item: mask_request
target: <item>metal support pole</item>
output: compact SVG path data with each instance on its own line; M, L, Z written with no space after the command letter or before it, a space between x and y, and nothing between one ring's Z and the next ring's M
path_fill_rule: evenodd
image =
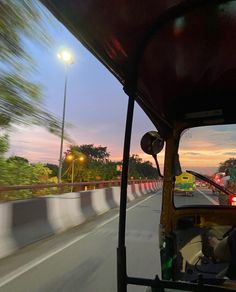
M133 116L134 106L134 99L129 93L129 98L127 114L126 127L124 143L123 154L122 182L121 187L120 201L119 222L118 246L117 251L117 262L118 292L127 292L127 279L126 256L125 238L126 220L126 214L127 196L128 174L129 159L130 151L130 146L132 127Z
M74 166L75 160L73 160L72 163L72 172L71 181L73 184L74 180Z
M73 160L72 163L72 170L71 179L71 183L74 183L74 166L75 160ZM71 187L71 193L73 190L73 184Z
M68 66L69 65L65 64L65 77L64 94L63 111L62 124L61 131L61 135L60 152L59 160L58 177L58 183L61 183L62 168L62 164L63 160L62 161L63 147L64 135L65 117L66 100L67 94L67 78L68 80L67 73Z

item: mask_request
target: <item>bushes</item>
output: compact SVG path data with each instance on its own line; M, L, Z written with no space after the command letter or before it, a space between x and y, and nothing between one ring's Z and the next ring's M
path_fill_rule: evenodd
M20 157L15 156L7 159L0 158L0 186L19 185L28 185L42 183L46 183L55 182L55 178L49 178L51 170L46 167L40 163L32 163L34 164L29 163L27 159ZM0 200L9 200L24 199L34 197L40 195L44 195L48 194L53 190L47 189L44 189L35 191L29 190L22 190L18 191L4 192L0 193Z

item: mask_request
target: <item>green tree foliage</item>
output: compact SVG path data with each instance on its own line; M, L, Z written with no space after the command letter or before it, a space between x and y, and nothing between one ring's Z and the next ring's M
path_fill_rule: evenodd
M227 168L229 170L230 178L229 184L228 188L229 188L234 192L236 192L236 159L234 158L229 158L229 159L219 164L218 172L225 172Z
M109 161L105 164L103 164L103 166L101 170L102 175L102 179L105 180L111 180L118 179L120 177L121 173L117 171L116 167L118 163L117 162ZM121 164L120 162L119 164Z
M73 152L77 151L78 153L82 153L86 156L88 160L97 161L103 162L109 159L110 154L107 151L107 147L98 146L94 146L94 144L84 144L79 146L77 145L70 145L70 150L68 151L73 153Z
M18 156L14 156L7 159L0 158L0 170L1 168L0 177L0 185L4 186L15 185L28 185L42 183L50 183L50 178L51 170L40 163L30 163L27 159ZM36 191L26 190L17 191L1 193L1 199L16 199L29 198L33 196L38 195L50 193L50 190L42 190Z
M9 150L9 144L8 135L5 134L5 135L0 136L0 157L3 157L5 153Z
M157 172L156 168L153 167L151 162L147 161L143 161L137 154L133 154L130 158L129 163L129 175L130 179L131 177L135 179L141 178L156 179L158 175L157 176Z
M58 165L48 163L44 165L45 167L51 170L50 177L57 177L58 173Z
M67 151L63 163L64 174L63 179L66 181L71 182L72 167L72 161L74 164L74 182L89 181L112 180L120 178L121 172L117 170L117 165L123 164L120 162L116 162L106 159L110 156L107 151L107 147L97 146L82 147L85 145L77 146L71 145ZM12 156L6 159L0 156L0 185L4 186L19 185L28 185L52 183L57 183L57 176L58 166L53 164L30 163L26 158L18 156ZM156 170L149 161L144 161L137 155L132 155L130 158L129 178L137 179L142 178L154 179L158 176ZM29 190L23 190L0 193L0 200L9 200L22 199L49 194L57 193L57 188L47 188L49 189ZM88 152L86 156L80 149L88 149L88 148L92 151ZM67 159L70 154L71 156L70 160ZM100 152L96 152L98 147ZM5 146L3 149L7 149ZM99 156L98 153L102 153ZM82 156L84 159L80 159Z
M236 159L234 158L229 158L229 159L221 163L220 164L218 170L218 172L225 172L225 171L228 167L229 169L232 168L236 169Z
M108 160L110 155L108 151L107 152L107 147L98 146L94 146L94 144L85 144L81 145L71 145L67 151L66 150L64 164L63 162L64 177L67 181L71 181L72 171L72 167L74 170L74 182L101 180L108 180L113 178L116 172L116 171L108 173L107 171L108 165L112 168L110 165L113 163ZM72 160L67 159L71 155L73 156L74 164L74 169L72 166ZM84 159L79 159L82 157Z
M66 181L71 181L72 167L72 161L66 158L72 155L74 158L74 181L77 182L85 181L106 180L110 180L116 178L118 174L116 170L116 163L109 160L110 153L107 151L107 147L99 146L94 146L94 144L84 144L82 145L70 145L69 149L65 152L65 159L63 165L64 173L64 177ZM81 160L81 156L83 159Z
M74 182L86 181L107 180L111 180L120 178L121 173L117 169L117 165L123 164L120 162L115 162L108 159L110 155L106 147L100 146L95 146L92 144L87 144L83 145L70 145L69 149L65 152L65 158L63 164L63 178L67 181L71 182L72 169L74 169ZM130 157L130 161L129 178L133 177L134 179L145 178L157 178L157 171L148 160L144 162L138 155L133 155ZM72 160L67 158L73 155L74 164L72 167ZM78 158L83 157L85 158L82 161Z
M14 123L34 124L46 127L52 133L60 134L61 125L53 115L48 113L42 106L42 94L40 86L31 81L31 76L35 69L35 64L30 55L27 53L25 43L34 41L41 45L49 45L50 41L45 31L43 21L47 16L45 11L39 1L33 0L7 0L0 0L0 13L1 17L0 24L0 110L0 128L8 127Z
M29 163L28 159L24 158L25 157L16 156L12 156L8 158L7 161L8 162L12 162L10 161L17 162L19 163L20 166L20 164L24 165L25 164L29 164Z

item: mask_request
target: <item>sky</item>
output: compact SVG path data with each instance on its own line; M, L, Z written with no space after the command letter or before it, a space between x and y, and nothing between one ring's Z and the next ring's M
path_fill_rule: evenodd
M46 109L60 118L62 117L65 77L64 64L61 63L57 56L61 49L65 48L72 52L74 59L74 63L69 66L68 71L66 114L65 118L66 122L65 130L70 138L70 141L64 141L64 152L70 143L78 145L85 144L90 144L107 146L111 160L121 160L124 135L126 114L128 98L124 92L121 85L105 67L86 49L79 42L61 23L54 19L53 23L44 23L49 34L54 40L52 47L50 48L41 47L36 44L29 41L25 40L25 47L27 51L35 61L37 66L37 72L30 78L43 86L43 101ZM58 164L60 143L60 138L48 133L45 129L38 127L27 127L15 126L12 131L10 137L11 148L8 155L16 155L25 157L32 162L46 162ZM143 155L141 151L139 141L144 133L155 128L140 108L136 105L134 116L134 124L132 140L131 153Z
M126 114L128 98L124 92L121 85L109 71L86 49L80 43L64 26L56 20L44 24L49 34L54 40L52 47L47 49L29 41L25 43L26 49L36 62L37 66L37 71L32 78L36 82L40 83L43 88L43 97L44 107L50 112L60 118L62 117L65 77L64 66L57 57L57 53L63 48L67 48L73 53L74 63L69 66L66 111L66 131L71 141L64 141L64 152L70 144L90 144L106 146L110 155L110 160L121 160L124 136ZM186 132L181 141L179 153L183 169L190 168L201 173L210 174L216 170L220 163L231 157L236 157L235 134L236 127L208 127L202 131L195 129ZM11 147L8 154L22 156L33 162L51 163L58 164L60 143L60 137L56 137L40 127L26 127L14 126L10 136ZM134 115L133 131L131 147L131 154L139 154L145 161L151 158L143 153L140 147L140 140L143 134L155 128L140 108L136 104ZM164 160L164 150L159 156L161 167Z
M204 174L211 174L214 172L216 172L219 165L230 158L236 158L236 125L222 125L218 126L210 126L190 129L186 132L182 136L180 141L179 152L181 164L186 168L198 171Z

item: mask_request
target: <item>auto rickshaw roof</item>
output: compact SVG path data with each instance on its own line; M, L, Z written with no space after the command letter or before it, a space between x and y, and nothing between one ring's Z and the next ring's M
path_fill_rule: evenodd
M236 1L186 0L148 0L142 1L122 0L41 0L49 9L82 43L85 47L109 69L125 88L128 93L137 88L135 98L160 131L170 129L177 124L183 124L187 127L211 124L220 124L236 122L235 109L233 105L236 91Z

